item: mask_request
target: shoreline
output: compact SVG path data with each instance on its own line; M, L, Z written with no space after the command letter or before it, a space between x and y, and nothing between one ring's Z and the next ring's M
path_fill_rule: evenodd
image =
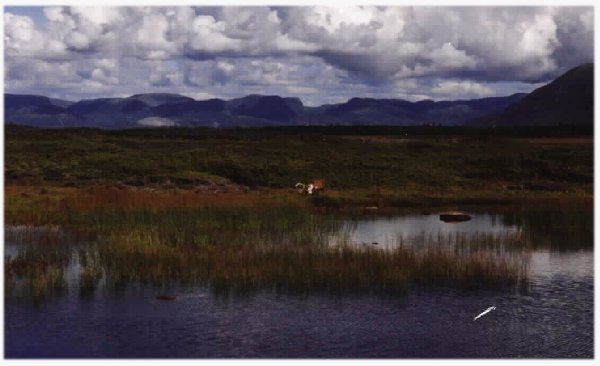
M23 221L25 211L32 213L44 211L55 212L66 208L70 210L83 212L108 208L126 210L187 209L207 206L227 208L234 207L258 208L266 206L292 206L311 211L320 211L372 215L382 215L398 213L419 213L450 209L456 209L476 211L493 207L499 209L536 204L560 204L571 205L576 204L593 205L593 195L582 190L571 193L558 192L510 191L499 193L495 191L483 190L467 192L461 191L436 195L418 195L414 192L406 194L399 190L395 191L389 190L371 193L376 190L330 190L314 195L299 194L293 189L258 188L244 189L239 186L227 185L225 190L210 190L194 188L163 188L152 186L132 187L112 184L92 184L79 187L64 187L52 185L18 185L10 184L5 186L5 224L27 224L32 222Z

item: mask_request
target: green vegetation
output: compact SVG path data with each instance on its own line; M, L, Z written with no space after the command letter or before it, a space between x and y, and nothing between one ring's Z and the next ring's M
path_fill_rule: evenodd
M68 259L65 256L57 255L53 253L41 253L34 251L26 251L13 258L9 257L5 259L5 292L16 292L18 296L32 297L38 299L63 291L67 286L64 275L64 269L68 263Z
M131 283L149 283L160 286L172 283L205 285L220 294L268 290L286 292L334 292L405 293L412 285L495 289L527 283L527 254L531 248L548 246L566 250L592 247L592 226L591 202L556 203L550 208L530 208L522 212L520 207L504 207L503 221L523 227L523 231L513 235L484 235L423 237L413 246L400 242L396 249L387 250L374 246L356 246L340 235L341 225L349 216L314 209L299 196L272 192L237 192L219 195L198 194L191 190L177 191L127 189L94 186L86 188L40 187L6 187L7 241L20 243L22 250L5 261L6 288L11 295L32 294L36 297L48 296L65 287L60 280L67 267L77 260L81 267L76 288L83 297L93 294L101 282L118 288ZM551 219L552 230L547 233L549 224L545 219ZM338 242L332 242L331 237L339 237ZM544 240L549 232L552 240Z
M341 129L171 130L101 131L97 130L41 130L10 126L6 130L6 157L5 217L7 241L19 243L19 252L5 259L6 294L43 298L66 288L66 268L77 262L77 289L82 296L92 295L101 284L119 286L130 283L203 284L220 293L266 290L307 293L313 291L337 292L404 293L413 285L495 289L527 283L527 251L546 244L564 249L589 247L593 228L591 217L593 143L588 139L540 139L456 131L413 136L399 130L384 136L379 130ZM421 246L399 246L391 251L347 242L331 243L331 239L347 216L427 205L492 204L490 203L552 202L557 212L531 210L513 216L506 214L504 219L523 228L525 235L425 239ZM297 182L321 177L328 183L325 192L311 197L301 195L291 188ZM344 216L332 208L343 208ZM568 211L574 216L562 217Z
M315 199L315 204L328 206L362 204L401 206L406 204L483 203L518 201L526 197L591 196L593 179L593 143L536 143L532 140L481 134L464 134L409 136L399 132L388 136L324 133L301 129L295 134L278 129L236 130L213 130L193 129L125 131L73 130L40 130L10 126L6 129L6 184L37 184L63 186L82 186L101 183L106 184L168 188L224 187L224 190L265 187L273 189L291 188L296 182L319 178L326 179L328 189L325 197Z
M7 281L40 274L19 269L25 264L36 269L40 261L63 270L73 259L74 252L81 266L79 290L82 295L92 294L101 278L114 285L136 282L152 283L158 285L172 282L204 284L221 293L230 291L243 292L265 289L290 292L329 291L363 291L379 293L403 293L411 284L442 285L464 288L497 288L521 283L527 279L523 258L506 256L488 248L456 252L441 249L449 239L441 238L427 251L414 250L405 246L390 251L352 245L342 239L340 243L332 243L330 238L341 230L342 216L312 212L295 200L285 201L286 196L262 196L239 193L239 200L227 195L203 200L192 200L194 193L172 193L97 187L88 189L50 188L43 194L7 188L7 219L14 225L7 232L7 240L36 246L37 251L27 251L7 260ZM462 244L471 248L483 238L464 238ZM508 238L485 238L485 243L506 243ZM514 237L515 246L526 247L526 242Z
M330 240L341 228L341 217L312 213L294 206L267 205L258 207L217 207L211 206L173 210L125 209L97 209L73 212L59 219L69 218L62 226L69 227L75 238L80 231L82 236L72 244L64 244L60 236L46 234L41 227L23 227L8 231L7 240L20 239L24 245L38 242L37 251L26 251L7 260L6 277L12 290L19 287L11 282L54 276L54 269L64 270L77 252L77 260L82 267L78 281L79 293L84 296L92 295L102 278L110 285L118 287L132 283L149 283L157 286L173 283L206 285L218 294L245 293L262 290L298 293L324 292L329 293L365 292L370 293L403 294L413 285L430 286L446 286L467 289L496 289L527 283L526 257L520 253L499 253L496 248L509 242L524 249L528 245L519 237L466 237L449 246L449 238L426 239L414 248L402 245L390 250L368 246L359 246L344 239ZM94 243L87 243L91 231L96 235ZM35 292L34 298L52 294ZM460 250L451 249L460 244ZM16 293L28 293L26 289Z
M209 246L199 250L184 249L165 245L161 239L138 234L103 248L101 255L108 272L114 278L127 282L134 280L148 281L158 284L174 279L208 284L216 292L233 292L243 293L264 289L282 292L317 292L340 293L357 292L403 294L413 283L428 286L446 286L471 289L475 288L496 289L521 283L527 279L526 264L522 258L496 255L485 251L463 254L437 249L430 249L422 252L404 247L388 250L365 247L358 247L345 243L335 246L329 246L324 243L266 243L241 245Z

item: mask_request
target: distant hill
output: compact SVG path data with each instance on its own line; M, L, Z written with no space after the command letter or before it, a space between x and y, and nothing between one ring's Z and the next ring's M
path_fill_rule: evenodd
M250 95L243 98L235 99L228 102L228 105L232 114L238 116L246 116L273 121L288 122L302 113L303 109L303 103L297 98L283 98L279 96L272 96Z
M572 124L593 124L594 94L594 67L592 63L579 66L570 70L552 82L535 90L519 101L510 105L499 113L470 121L468 124L510 126L522 126Z
M5 123L11 123L7 119L15 116L14 123L36 126L61 127L70 127L76 125L75 118L68 113L67 108L74 103L69 101L47 98L49 97L34 95L23 95L5 94L5 101L4 105L5 111Z
M593 123L593 64L585 64L571 70L549 84L531 93L469 100L439 101L426 100L415 102L397 99L352 98L345 103L331 104L314 107L305 106L300 99L283 97L275 95L251 95L231 100L213 99L200 101L177 94L139 94L124 98L101 98L73 102L48 98L43 96L5 94L5 123L10 123L43 127L96 127L110 129L134 128L148 126L198 126L221 127L244 126L248 127L310 125L379 125L398 126L431 124L440 125L548 125Z
M348 102L316 108L316 113L306 113L302 118L313 124L332 124L391 125L418 125L427 124L450 125L461 125L470 119L501 111L509 105L523 98L527 94L516 94L506 97L496 97L470 100L442 101L435 102L430 100L411 102L405 100L393 99L352 98Z

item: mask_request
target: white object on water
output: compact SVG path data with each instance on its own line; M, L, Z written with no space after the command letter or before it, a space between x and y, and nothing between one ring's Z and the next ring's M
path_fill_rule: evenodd
M482 316L492 311L493 310L497 309L496 308L495 306L491 306L481 313L474 318L474 321L481 317Z

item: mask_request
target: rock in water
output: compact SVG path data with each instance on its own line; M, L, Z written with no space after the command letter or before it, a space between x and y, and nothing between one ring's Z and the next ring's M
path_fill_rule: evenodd
M160 300L164 300L168 301L175 300L176 298L176 296L166 295L160 295L155 297L157 298L155 299Z
M471 220L471 216L465 213L461 212L448 212L440 214L440 220L449 223L454 223L463 222Z

